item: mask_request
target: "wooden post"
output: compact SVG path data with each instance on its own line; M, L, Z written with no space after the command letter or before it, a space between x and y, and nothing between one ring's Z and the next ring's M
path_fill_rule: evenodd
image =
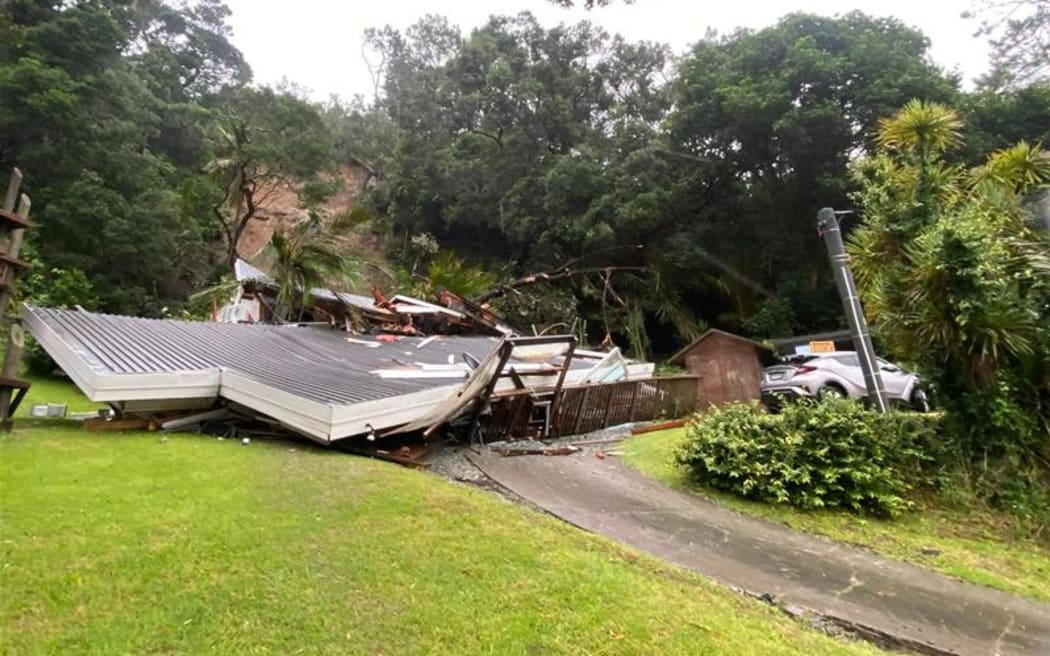
M550 427L557 419L557 413L560 409L561 398L563 385L574 355L577 341L575 337L570 337L568 349L563 357L563 364L554 389L550 405L548 408L548 416L543 437L547 439Z
M6 319L7 306L12 295L15 273L9 266L0 282L0 320ZM21 229L16 229L11 232L6 252L7 257L17 258L20 252L25 230ZM27 218L31 207L31 202L27 195L22 194L19 203L19 213ZM4 209L7 209L8 202L5 198ZM12 209L14 205L13 199L11 205ZM12 193L9 188L8 194Z
M10 380L16 379L24 341L24 337L20 324L11 324L8 329L7 342L2 367L0 367L0 378ZM28 218L31 202L25 194L19 195L22 179L22 172L15 167L12 172L2 208L8 212L14 211L17 200L19 212L22 216ZM7 306L12 295L15 273L9 265L0 281L0 323L6 323ZM0 430L11 430L11 411L14 388L9 386L0 386ZM11 231L5 254L14 260L19 254L24 234L24 228L19 228Z

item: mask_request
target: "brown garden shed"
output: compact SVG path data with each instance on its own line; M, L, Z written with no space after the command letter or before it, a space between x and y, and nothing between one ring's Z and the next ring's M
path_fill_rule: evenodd
M669 364L685 367L689 374L699 376L697 409L702 409L712 405L719 405L736 401L759 400L761 395L760 388L763 367L762 361L771 355L763 344L722 330L711 329L670 358Z

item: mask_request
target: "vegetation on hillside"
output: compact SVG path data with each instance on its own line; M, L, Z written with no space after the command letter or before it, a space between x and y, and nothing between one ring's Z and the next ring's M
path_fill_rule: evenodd
M759 337L834 327L840 311L812 219L821 206L847 207L858 183L847 174L850 161L874 148L878 122L913 98L955 104L963 114L966 148L949 155L966 166L982 162L995 148L1050 138L1046 80L1039 75L994 91L959 92L958 80L930 63L927 37L897 20L852 13L835 18L793 13L767 29L697 35L697 45L680 56L659 43L632 43L587 23L544 28L529 13L496 17L467 34L434 15L403 31L377 26L365 34L377 81L376 98L311 103L289 90L254 87L247 63L229 41L228 11L220 0L38 2L10 0L0 19L0 168L22 167L39 225L30 238L36 260L45 271L60 271L82 291L61 300L32 285L28 297L73 304L81 296L103 311L155 316L182 311L189 296L228 275L240 235L257 220L258 205L278 189L314 212L336 190L335 165L362 165L370 184L353 230L367 231L383 245L396 277L426 290L456 279L471 293L482 283L571 268L557 283L521 288L493 302L522 325L562 322L586 327L591 340L609 339L635 351L670 352L702 324L726 327ZM410 245L429 238L441 250L421 257Z

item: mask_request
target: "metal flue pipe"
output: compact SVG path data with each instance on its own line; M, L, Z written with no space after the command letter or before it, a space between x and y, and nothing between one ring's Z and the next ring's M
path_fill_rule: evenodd
M853 343L862 369L870 402L881 412L887 412L888 406L878 363L852 273L849 267L848 258L842 237L837 213L831 208L823 208L818 212L817 219L818 233L823 237L829 256L836 283L852 336Z

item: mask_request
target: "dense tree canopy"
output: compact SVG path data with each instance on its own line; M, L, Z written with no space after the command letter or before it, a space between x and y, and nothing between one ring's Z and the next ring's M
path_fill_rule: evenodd
M384 63L382 93L377 106L397 127L397 147L387 161L375 198L376 209L406 233L432 233L442 243L517 274L549 268L594 252L596 264L643 266L649 274L624 282L620 310L640 311L651 328L662 322L688 333L688 313L763 333L825 327L836 315L818 239L812 238L812 220L820 206L846 204L849 159L869 147L875 121L913 97L953 99L957 84L928 62L926 37L892 19L874 19L857 13L836 19L792 14L770 29L706 37L679 62L656 44L630 44L587 24L544 30L530 14L494 19L465 38L435 16L402 33L388 29L371 32L371 44ZM582 314L595 302L583 285L575 290Z
M876 19L855 12L838 19L799 14L787 16L775 26L758 32L741 31L723 38L703 40L683 62L676 86L675 110L668 118L670 148L706 161L692 177L681 180L680 208L701 219L683 244L702 244L764 288L777 290L774 306L793 315L779 329L814 329L834 320L825 313L836 306L819 304L830 296L829 271L812 227L817 210L825 206L847 208L848 179L845 174L850 159L870 147L875 121L914 97L947 99L955 92L955 84L928 62L926 37L894 19ZM753 294L738 281L728 280L744 313L755 309ZM694 251L687 260L702 261Z
M33 232L35 251L45 266L86 275L105 310L151 314L184 301L188 292L212 278L225 232L210 210L208 200L227 188L203 176L206 164L228 154L218 147L220 132L250 93L273 100L266 108L266 121L284 126L296 112L321 125L316 107L271 92L246 90L251 73L240 52L228 42L227 9L219 0L197 0L184 2L96 0L45 2L9 0L0 19L0 167L20 166L26 173L26 189L34 198L39 229ZM272 152L282 147L264 138L258 146ZM300 144L292 149L300 159Z
M1050 182L1050 156L1039 147L1022 142L991 154L979 168L949 163L944 156L962 144L961 116L943 105L914 101L880 126L878 153L857 162L852 173L859 184L855 199L863 211L864 225L853 233L849 251L872 324L895 354L919 365L928 379L936 384L947 412L946 431L963 457L984 463L990 497L1004 502L1019 489L1046 478L1045 453L1050 446L1050 243L1045 227L1034 220L1033 207Z

